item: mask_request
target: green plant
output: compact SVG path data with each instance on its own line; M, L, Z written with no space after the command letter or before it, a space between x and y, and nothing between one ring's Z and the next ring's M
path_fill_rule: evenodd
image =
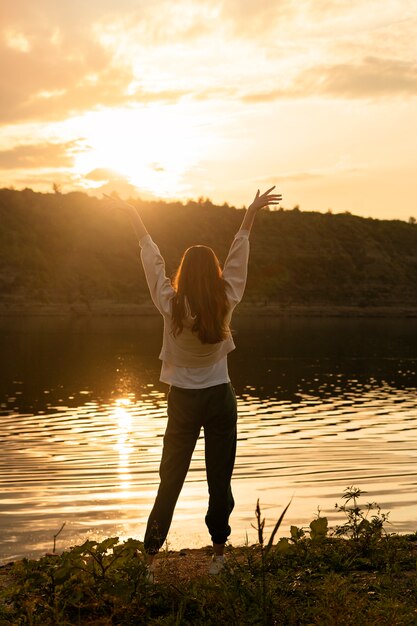
M318 508L317 517L311 521L308 528L298 527L294 525L291 525L290 530L290 541L294 544L306 539L308 534L312 542L319 542L324 540L327 536L329 528L328 527L328 518L320 516L320 509Z
M37 561L24 559L15 566L14 573L20 584L8 590L7 603L26 619L22 623L36 624L44 621L65 624L64 615L80 615L98 612L100 614L117 614L123 604L134 604L147 585L145 560L141 557L142 543L132 538L121 544L116 536L100 542L88 541L59 555L53 554L45 556Z
M59 555L49 555L36 561L26 559L8 567L9 584L5 587L0 576L0 625L65 626L76 624L103 626L216 626L223 623L232 626L265 626L270 624L331 625L377 624L381 626L396 624L414 624L417 613L417 534L406 536L374 533L369 536L366 523L360 527L361 518L374 512L383 520L378 507L375 511L357 504L363 491L350 487L345 490L345 508L359 509L348 514L355 516L350 523L356 530L355 540L352 528L345 527L345 535L333 536L327 532L327 519L319 514L304 528L291 527L291 537L274 540L288 506L284 510L269 537L265 537L265 520L258 500L255 513L258 543L228 549L228 563L218 577L201 576L201 553L193 563L191 554L183 557L170 551L162 551L156 562L159 566L154 586L147 581L142 542L131 539L121 543L115 537L100 542L88 541ZM365 552L367 544L376 548Z
M343 513L346 517L346 523L336 527L334 532L336 536L346 536L351 538L357 542L361 539L370 540L380 539L384 529L384 524L387 522L389 513L381 513L381 507L376 503L369 503L362 506L358 504L358 499L367 492L353 486L345 488L343 497L345 501L344 505L335 504L336 510ZM376 512L369 520L369 515L372 510L376 510ZM347 505L352 501L352 506Z
M261 563L261 607L263 619L263 623L269 624L270 612L270 604L266 581L267 559L273 545L273 541L292 500L288 503L281 514L272 531L268 541L265 546L264 530L265 524L265 518L262 518L260 505L258 498L255 510L256 524L256 529L258 533L258 541L260 549Z

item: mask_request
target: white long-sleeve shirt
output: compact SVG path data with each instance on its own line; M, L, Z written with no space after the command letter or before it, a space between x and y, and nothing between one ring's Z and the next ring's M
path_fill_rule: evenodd
M235 348L231 334L223 341L216 344L203 344L191 330L194 320L191 314L184 321L183 331L175 338L171 331L171 302L175 293L170 280L166 275L164 260L158 248L149 235L140 238L141 256L147 282L153 302L164 318L164 331L162 348L159 357L162 361L160 380L168 384L185 388L204 388L230 381L227 366L227 354ZM249 248L249 231L240 229L234 238L223 269L223 278L226 284L226 292L229 308L226 321L228 326L235 307L242 299L246 283Z

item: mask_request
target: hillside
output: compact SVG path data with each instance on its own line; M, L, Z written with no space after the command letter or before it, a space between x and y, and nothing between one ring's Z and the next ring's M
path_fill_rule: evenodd
M417 225L394 220L367 219L348 214L325 214L295 210L260 212L251 237L251 257L246 296L246 303L286 306L417 307ZM105 202L81 193L41 194L28 189L21 191L2 189L0 193L0 303L4 309L20 303L59 304L68 308L80 304L92 310L97 303L124 304L150 303L138 256L138 244L125 215L108 209ZM243 211L225 205L220 207L205 201L187 203L137 202L144 221L164 255L169 275L174 271L183 250L194 243L203 243L214 248L220 259L224 261L229 245L242 219Z

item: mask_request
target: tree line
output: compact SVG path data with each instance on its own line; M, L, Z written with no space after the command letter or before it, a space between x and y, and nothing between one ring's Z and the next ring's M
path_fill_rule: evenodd
M341 306L417 306L417 225L397 220L380 220L360 217L350 214L336 214L302 211L297 207L291 210L261 211L251 235L251 256L245 301L256 304ZM139 247L126 215L108 207L106 201L79 192L42 194L27 190L0 189L0 302L85 303L89 306L97 302L137 304L150 302L139 258ZM208 200L186 202L134 201L166 261L168 276L173 274L185 249L196 242L211 246L223 263L233 237L243 218L243 210L226 205L216 206Z

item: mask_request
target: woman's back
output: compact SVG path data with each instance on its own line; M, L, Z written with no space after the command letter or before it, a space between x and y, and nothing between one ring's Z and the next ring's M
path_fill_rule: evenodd
M239 230L235 237L226 260L222 274L219 265L217 277L224 291L224 307L212 307L212 315L218 314L217 328L223 331L219 341L214 343L201 341L197 327L198 315L193 316L189 300L192 286L199 283L200 290L205 287L204 297L194 298L194 302L204 305L204 299L210 299L214 281L195 281L195 275L199 277L206 275L200 264L193 265L196 256L194 248L189 249L184 257L173 286L166 275L164 261L157 246L148 235L140 239L142 261L152 300L164 318L163 344L159 357L163 362L169 364L161 374L161 381L173 384L168 374L173 367L184 368L208 368L215 365L235 348L229 325L234 308L243 297L246 282L249 253L249 230ZM198 376L201 385L207 386L210 382L210 373L208 369L206 380L201 382L201 371ZM224 370L224 383L229 380L226 366ZM215 368L215 379L219 379L219 368ZM176 291L174 286L183 287L181 292ZM178 306L178 296L182 297L181 306ZM186 278L181 286L181 275ZM174 316L181 314L180 322ZM211 256L215 254L208 248Z

